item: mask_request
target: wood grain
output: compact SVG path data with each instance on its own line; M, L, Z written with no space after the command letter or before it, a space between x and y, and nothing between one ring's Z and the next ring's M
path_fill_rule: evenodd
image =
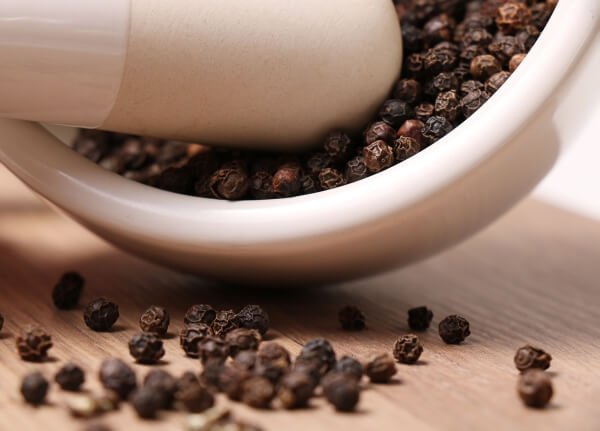
M275 290L250 290L218 285L156 267L116 250L49 208L4 171L0 169L0 311L7 319L0 336L0 430L80 430L86 423L71 419L62 405L66 395L53 386L48 405L36 409L23 405L18 392L20 377L29 370L41 369L49 377L65 360L76 360L88 371L87 389L97 389L95 373L102 357L119 356L129 361L126 342L137 329L138 315L150 304L165 305L172 315L171 333L180 331L184 311L192 303L207 302L223 308L236 308L246 303L262 303L271 315L273 329L269 336L297 353L304 341L320 335L330 338L339 354L352 354L363 361L373 354L390 349L396 336L407 331L406 309L424 303L435 311L434 326L446 314L459 313L471 320L472 336L461 346L444 346L434 329L423 335L425 351L418 366L399 366L398 380L391 385L366 385L357 414L337 414L321 399L315 399L310 409L290 413L281 410L257 411L235 404L235 414L271 430L371 429L452 430L600 430L600 286L600 224L533 201L524 203L490 229L457 248L412 267L363 280L319 289ZM119 302L122 316L114 333L96 334L84 327L80 310L66 312L54 310L49 294L55 280L67 269L77 269L88 279L83 302L101 294ZM516 348L529 341L550 351L554 358L551 368L556 394L551 407L543 412L523 408L515 393L517 374L511 360ZM55 343L49 363L33 364L19 361L14 346L14 337L29 323L49 326ZM100 418L116 430L183 429L183 414L166 413L160 421L140 422L126 405L120 411ZM367 314L368 330L358 333L341 332L335 319L338 308L347 303L358 304ZM201 369L198 362L183 356L176 336L166 340L165 368L176 372ZM134 365L142 376L150 367Z

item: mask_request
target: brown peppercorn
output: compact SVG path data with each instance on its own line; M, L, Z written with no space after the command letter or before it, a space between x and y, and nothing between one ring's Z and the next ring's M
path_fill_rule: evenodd
M410 137L400 136L395 142L393 148L395 159L397 162L401 162L411 157L416 154L420 151L421 147L416 140Z
M442 138L452 130L453 126L445 117L435 115L428 118L422 130L422 133L426 143L431 144Z
M398 338L394 344L393 351L394 358L399 362L406 364L413 364L417 362L423 351L423 347L418 337L413 334L407 334Z
M471 62L470 67L470 72L472 76L481 81L485 81L492 75L502 70L501 64L494 56L487 54L483 55L476 56Z
M16 346L21 359L28 361L43 361L47 359L47 352L53 345L51 337L44 329L37 327L29 327L20 335L16 339Z
M251 176L250 181L250 193L254 199L269 199L275 197L275 193L273 189L273 176L269 172L265 171L257 171Z
M211 325L214 320L216 316L216 312L210 305L204 304L195 304L190 307L186 312L184 317L184 321L185 325L200 324Z
M442 72L433 77L431 84L436 92L441 92L458 89L459 81L456 75L452 72Z
M366 326L365 321L365 316L359 308L355 306L347 305L340 309L338 313L338 319L342 328L343 329L349 331L359 331L365 329Z
M167 333L170 322L170 318L169 314L165 308L153 305L152 305L141 315L139 323L142 331L156 334L159 336L163 336Z
M485 84L485 91L490 94L495 93L506 81L510 77L510 73L506 71L501 71L489 77Z
M264 336L268 330L270 325L270 319L266 311L258 305L254 305L250 304L243 307L237 314L236 318L240 327L244 328L257 330L261 336Z
M419 53L412 53L405 58L404 63L403 70L405 70L408 76L419 78L423 75L424 71L424 62L425 58L423 54Z
M52 299L56 308L64 310L72 309L78 305L85 282L84 278L78 272L68 272L64 274L55 286L52 292Z
M346 166L345 175L348 183L355 182L367 177L369 173L363 158L362 156L357 156L347 161Z
M324 169L327 168L332 167L333 163L332 159L327 153L314 153L309 156L305 164L309 175L316 176Z
M243 368L247 370L253 370L256 362L257 355L257 351L253 350L242 350L233 357L232 365Z
M24 399L28 404L37 405L44 403L49 385L47 380L40 372L34 372L26 375L22 380L20 388L20 391Z
M396 365L392 356L386 353L376 356L366 364L364 369L365 373L373 383L386 383L390 381L393 376L397 373Z
M175 394L177 390L177 381L171 374L164 370L160 369L153 369L144 377L143 386L152 389L160 398L160 409L170 409L173 403Z
M525 52L525 48L520 39L512 36L503 36L495 39L488 47L489 53L497 58L501 64L507 66L510 59L516 54ZM482 81L486 79L483 77Z
M508 1L499 7L497 11L496 24L502 33L507 34L511 34L527 25L531 20L531 12L525 3L514 1Z
M537 29L541 30L544 28L551 16L553 7L550 6L546 3L537 3L532 5L530 9L531 17L530 21Z
M484 28L476 27L466 31L461 41L464 46L479 46L484 47L488 45L492 39L492 35Z
M487 49L479 45L468 45L463 48L459 55L461 62L461 64L466 63L470 65L471 61L476 57L482 55L487 54Z
M286 409L290 409L306 407L310 399L314 393L314 382L309 374L300 370L292 370L284 376L281 380L278 391L277 396L282 406Z
M232 310L222 310L217 312L215 319L212 323L211 328L214 335L219 337L224 338L226 334L230 331L239 327L239 322L236 313Z
M320 172L318 176L320 188L323 190L328 190L342 186L346 184L346 181L342 173L336 169L332 168L325 168Z
M209 187L212 193L215 198L230 200L238 200L244 198L249 189L249 179L247 173L242 169L238 167L227 167L225 168L221 168L214 172L209 181Z
M479 81L473 80L467 80L462 83L460 87L460 92L463 96L477 90L483 90L484 88L484 84Z
M419 146L423 144L423 139L422 130L425 124L421 121L416 119L412 119L404 122L397 132L397 137L401 137L401 136L413 138L417 142Z
M512 73L515 71L522 62L525 59L526 55L525 53L520 53L512 56L509 62L509 72Z
M381 140L378 140L364 147L362 154L367 168L371 173L375 173L390 167L394 161L394 155L391 147Z
M309 194L318 192L319 190L316 180L312 176L308 175L304 175L301 179L301 185L302 193L305 194Z
M234 357L240 352L246 350L257 350L261 339L260 333L256 329L238 328L231 331L226 335L225 340L229 348L229 352L232 357Z
M423 29L423 37L427 44L430 46L442 41L448 41L452 39L452 36L455 25L455 19L444 13L433 17L424 24Z
M164 356L165 352L162 341L154 333L138 333L131 338L128 345L131 356L136 359L137 362L145 364L153 364L159 361Z
M303 347L297 359L298 360L313 364L319 371L321 375L324 375L333 368L336 362L336 354L330 342L323 338L314 338L316 339L309 340Z
M227 396L230 400L238 401L241 399L243 388L243 383L247 380L252 377L252 372L244 367L239 366L235 362L230 365L223 365L216 377L216 387Z
M436 99L435 106L435 113L446 118L449 122L454 123L458 118L461 112L460 105L460 101L457 94L455 90L450 90L450 91L439 93Z
M430 103L420 103L415 109L415 115L417 119L423 122L425 122L428 118L434 114L434 105Z
M273 176L272 185L273 192L279 197L289 197L297 195L301 189L302 167L296 163L286 163L277 170Z
M411 106L407 102L397 99L388 99L383 104L379 112L379 115L384 122L394 127L398 127L406 120L414 116L414 112Z
M200 384L201 381L195 372L187 370L180 377L176 379L176 392L184 389L190 385Z
M189 412L196 413L200 413L212 407L215 402L214 397L211 393L205 386L198 382L195 382L187 385L176 392L175 397L176 405L180 408Z
M393 94L395 99L398 99L406 102L412 104L416 103L420 100L422 91L421 86L418 80L412 79L401 79L396 83Z
M547 406L553 395L553 386L550 377L544 371L537 369L526 370L519 378L518 387L518 393L521 399L526 406L536 408L543 408Z
M85 376L84 372L81 367L73 363L69 362L61 367L55 375L54 379L59 386L64 390L69 391L79 391L81 387L85 380Z
M351 145L351 139L345 132L336 131L327 135L324 141L323 146L324 151L334 160L340 161L345 159L349 152Z
M274 342L267 342L260 345L258 350L254 367L254 374L268 379L274 384L278 383L282 376L289 370L291 363L289 352L285 348Z
M146 419L154 419L161 407L163 401L159 393L151 387L144 386L133 391L129 397L129 401L136 412L139 418Z
M462 97L460 102L463 114L465 118L469 117L476 111L489 99L489 95L487 92L480 90L474 90Z
M121 360L116 358L111 358L103 361L100 367L99 375L99 379L105 389L114 391L121 399L126 399L129 395L137 386L137 379L135 373L131 367Z
M346 412L353 411L358 403L360 398L360 388L358 382L351 377L336 373L332 378L328 379L324 384L323 391L329 403L332 404L337 411Z
M241 401L251 407L265 409L270 407L271 402L276 395L275 388L271 381L263 377L255 376L257 377L252 377L244 381L242 385L242 390Z
M337 373L343 374L351 377L359 381L362 379L363 373L363 367L361 363L357 360L351 357L344 355L337 361L335 365L332 369L328 374Z
M552 356L543 350L539 348L529 345L525 345L517 350L514 358L514 362L517 369L522 372L532 368L544 370L548 369L552 360Z
M396 134L396 130L384 121L379 121L371 124L365 131L364 136L364 140L367 145L372 143L378 140L382 140L388 143L392 142Z
M419 306L408 310L408 324L411 330L418 331L424 331L428 329L433 318L433 312L425 306Z
M201 340L198 344L197 349L202 363L205 363L210 360L220 360L224 363L230 352L228 343L223 339L219 337L209 335Z
M86 307L84 311L84 321L89 328L95 331L102 332L110 330L119 317L119 310L118 305L101 297L90 302Z
M198 347L198 343L208 336L213 334L211 328L205 324L200 323L198 324L192 324L183 328L180 333L180 345L188 357L199 357Z
M457 53L453 50L445 48L435 48L427 50L423 56L423 70L431 76L433 76L441 72L449 72L453 70L457 63L458 59Z
M463 317L456 315L450 315L443 319L438 325L439 334L443 341L448 344L459 344L465 340L470 334L469 322Z

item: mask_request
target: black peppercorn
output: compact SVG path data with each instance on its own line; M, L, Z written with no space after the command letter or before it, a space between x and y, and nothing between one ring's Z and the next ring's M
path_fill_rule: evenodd
M390 381L393 376L398 372L393 357L386 353L376 356L364 366L364 371L365 373L373 383L386 383Z
M488 47L488 51L497 58L500 63L506 66L513 55L525 52L525 48L520 39L512 36L504 36L495 39ZM482 81L486 79L482 77Z
M257 377L252 377L244 381L242 385L242 390L241 401L251 407L264 409L269 407L276 394L275 389L271 381L263 377L255 376Z
M456 66L458 59L457 53L453 50L442 47L443 48L433 48L428 50L423 56L423 68L431 77L441 72L450 72Z
M390 99L385 101L380 110L379 115L383 121L394 127L398 127L406 120L414 116L414 111L410 105L406 102L398 99Z
M78 272L68 272L64 274L55 286L52 292L52 299L55 306L59 309L67 310L72 309L78 305L85 282L84 278Z
M238 328L231 331L226 335L225 340L229 348L229 352L232 357L234 357L240 352L246 350L257 350L261 339L260 333L254 329Z
M470 67L470 71L473 77L481 81L485 81L487 79L492 75L502 70L501 64L494 56L487 54L483 55L480 55L474 58L471 62Z
M277 396L283 407L287 409L301 408L307 406L308 403L314 392L314 382L309 374L300 370L292 370L284 376L281 380L278 391Z
M282 346L274 342L267 342L260 345L258 350L254 367L254 373L259 376L269 379L272 383L276 384L285 373L289 370L291 363L289 352Z
M364 140L367 145L372 143L378 140L382 140L388 143L392 142L396 134L395 129L385 122L381 121L373 123L365 130L364 136Z
M360 390L358 382L353 378L341 374L337 374L332 378L327 380L326 384L324 384L323 391L329 403L332 404L337 411L346 412L353 411L358 403L360 398Z
M396 83L393 94L395 99L398 99L411 104L417 103L420 100L422 91L421 85L417 80L413 79L401 79Z
M403 48L406 53L413 53L418 51L421 49L423 40L423 34L422 30L418 27L405 21L405 23L403 23L401 28L402 32Z
M328 190L339 187L346 184L346 180L341 172L336 169L332 168L325 168L319 173L318 177L319 181L319 185L322 190Z
M153 369L144 377L143 386L151 389L160 397L159 404L161 409L170 409L173 403L175 394L177 390L177 381L171 374L164 370L160 369Z
M184 317L184 321L185 325L200 324L211 325L214 320L216 316L216 312L210 305L204 304L197 304L191 306L186 312Z
M301 189L303 194L308 194L315 193L319 190L318 185L316 181L312 176L308 175L304 175L301 179Z
M478 28L476 27L466 31L461 41L464 46L468 46L472 45L485 47L490 43L492 39L492 35L484 28Z
M141 315L139 323L143 332L154 333L159 336L163 336L167 333L170 322L170 318L169 314L165 308L153 305L152 305Z
M136 359L137 362L147 364L152 364L157 362L164 356L165 352L162 341L154 333L140 333L133 336L130 340L128 345L131 356Z
M370 173L375 173L390 167L394 161L394 155L391 147L382 140L378 140L364 147L362 153L365 164Z
M346 159L351 145L351 138L345 133L338 131L328 134L324 141L323 146L324 151L334 160L339 161Z
M496 24L502 33L507 34L511 34L527 25L531 20L531 12L526 4L514 1L508 1L502 5L497 9Z
M527 54L521 53L513 55L511 58L509 62L509 71L510 73L514 72L521 63L525 58Z
M448 344L459 344L465 340L470 334L469 322L463 317L456 315L450 315L443 319L439 324L439 334L443 341Z
M180 345L188 357L199 357L198 348L198 343L208 336L213 334L211 328L205 324L199 323L197 324L191 324L183 328L180 333Z
M452 72L442 72L433 77L431 84L437 93L452 90L458 89L459 83L457 76Z
M419 78L423 75L424 71L424 65L425 57L420 53L414 53L409 55L405 58L404 63L403 69L407 72L408 76Z
M518 384L518 393L521 399L526 406L536 408L543 408L547 406L553 395L553 387L550 377L544 371L537 369L531 369L526 371L520 376Z
M435 115L428 118L422 130L423 137L424 137L426 142L430 144L440 139L447 134L453 129L452 125L445 117L441 116L435 116Z
M482 55L487 54L487 49L479 45L468 45L463 48L459 55L462 64L466 64L470 65L471 61L476 57ZM466 71L470 74L470 69Z
M214 335L224 338L226 334L230 331L239 327L240 326L237 314L232 310L222 310L217 312L216 316L211 326Z
M442 116L446 118L450 123L454 123L458 118L461 112L460 101L455 90L445 92L439 93L436 99L435 106L435 111L436 115Z
M270 325L270 320L266 311L258 305L246 305L237 313L236 319L240 327L257 330L261 336L264 336L268 330Z
M152 185L160 189L176 193L185 194L191 194L194 187L194 181L187 169L174 167L169 167L164 170L152 181Z
M129 395L137 386L137 379L135 373L132 368L120 359L112 358L103 361L100 367L99 375L99 379L104 388L114 391L121 399L126 399Z
M427 44L430 46L439 42L452 40L453 31L455 26L455 22L453 18L444 13L433 17L428 21L427 21L423 27L423 36Z
M419 146L423 144L423 139L422 130L424 126L423 122L417 119L412 119L404 122L399 128L397 133L397 137L409 137L415 140Z
M250 193L254 199L269 199L275 197L275 193L273 189L273 176L269 172L265 171L257 171L251 176L250 181Z
M415 109L415 115L417 119L423 122L425 122L428 118L434 114L434 105L430 103L420 103Z
M552 356L543 350L539 348L529 345L525 345L517 350L514 358L514 362L517 369L522 372L532 368L544 370L548 369L552 360Z
M230 366L224 366L219 374L217 378L217 388L226 395L229 399L237 401L241 399L243 391L243 386L244 382L252 377L251 370L238 366L235 362Z
M462 97L460 102L463 114L465 117L469 117L485 103L489 99L489 95L487 92L480 90L474 90Z
M348 183L350 183L361 180L369 175L369 173L364 160L363 156L357 156L347 161L346 166L345 175Z
M288 197L297 195L301 189L302 167L297 163L286 163L279 168L272 177L272 188L274 193L279 197Z
M201 381L195 372L187 370L176 380L176 392L184 389L190 385L198 384L202 382Z
M393 148L395 160L398 162L401 162L411 157L419 152L421 147L416 140L410 137L400 136L395 142Z
M327 153L314 153L308 157L306 161L307 173L310 175L317 176L323 169L327 168L332 167L333 161L331 157Z
M323 338L317 338L309 341L304 345L299 355L298 360L304 361L313 364L319 370L321 375L325 375L330 369L332 369L336 362L336 354L330 342Z
M477 90L483 90L484 88L484 84L479 81L473 80L467 80L462 83L460 87L460 92L463 96Z
M22 380L20 388L20 391L25 401L32 405L39 405L44 402L48 390L49 384L45 377L40 372L34 372L25 376Z
M257 354L257 350L242 350L233 357L233 362L232 362L235 366L243 368L247 370L253 370L256 362Z
M490 94L495 93L506 81L510 77L510 73L506 71L501 71L489 77L485 84L485 91Z
M214 172L209 181L209 187L214 197L229 200L238 200L244 198L249 189L249 179L247 173L242 169L238 167L228 167L224 168L221 168Z
M359 331L365 329L366 326L365 321L365 316L359 308L355 306L347 305L340 309L338 313L338 319L342 328L343 329L349 331Z
M360 381L363 375L363 367L361 363L357 360L351 357L345 355L340 358L332 369L329 374L334 373L338 373L346 375Z
M415 331L424 331L428 329L433 318L433 312L425 306L420 306L408 310L408 324L410 328Z
M176 392L175 397L176 405L185 410L192 413L200 413L205 411L213 406L215 402L214 397L208 389L199 382L195 382L187 385Z
M44 329L37 327L31 327L26 329L23 333L16 338L16 345L20 358L27 361L42 361L47 359L47 352L53 345L51 337Z
M84 320L87 326L93 330L101 332L104 331L109 331L117 320L119 316L119 310L118 305L101 297L90 302L84 310Z
M205 363L210 360L220 360L224 363L229 355L230 351L229 344L223 339L219 337L209 335L201 340L198 344L197 349L202 363Z
M64 390L69 391L79 391L80 387L81 387L85 380L85 376L84 372L81 367L73 363L67 363L61 367L58 371L55 376L55 380L58 385Z
M144 386L139 389L134 390L128 399L139 417L143 419L151 419L155 418L162 405L163 401L160 394L152 387Z
M417 362L423 351L423 348L417 335L411 334L407 334L398 338L394 344L393 351L394 358L399 362L407 364L413 364Z

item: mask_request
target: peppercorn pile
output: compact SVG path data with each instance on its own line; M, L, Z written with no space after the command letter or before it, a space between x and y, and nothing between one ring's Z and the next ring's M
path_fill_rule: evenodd
M229 200L282 198L336 188L359 180L386 169L409 158L442 138L483 105L506 81L523 60L549 19L558 0L394 0L402 31L405 59L400 78L374 119L361 134L351 136L343 131L334 131L327 136L318 151L293 155L211 148L203 145L82 129L73 145L74 149L105 168L137 181L162 189L182 194Z

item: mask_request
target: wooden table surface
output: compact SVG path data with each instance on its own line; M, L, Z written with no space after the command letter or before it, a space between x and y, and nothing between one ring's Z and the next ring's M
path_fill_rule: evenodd
M102 358L118 355L130 362L126 342L137 329L138 315L150 304L166 305L172 314L171 332L178 333L186 307L194 303L210 303L217 307L237 308L246 303L260 303L270 312L273 328L270 336L296 353L308 338L328 336L339 354L351 354L364 361L372 354L390 350L396 336L407 332L406 309L425 304L434 310L434 329L442 316L459 312L471 321L472 335L463 346L446 346L433 329L422 336L425 348L420 366L399 365L398 380L388 385L367 385L355 414L337 414L321 399L315 399L310 409L291 412L278 410L257 411L235 404L235 415L263 426L267 430L520 430L600 430L600 224L530 200L524 203L485 232L450 251L409 268L350 283L318 289L280 290L249 290L220 286L151 265L114 249L73 222L49 209L0 167L0 311L7 319L0 336L0 430L81 430L86 421L71 419L63 405L66 394L52 386L47 407L33 408L24 405L17 390L22 374L39 369L49 376L66 360L77 360L88 372L87 388L97 389L96 371ZM101 294L118 301L122 313L115 332L102 334L92 332L83 325L81 311L55 311L50 299L51 288L62 272L69 269L79 270L88 280L82 303ZM549 409L539 411L523 408L515 392L517 373L511 361L516 348L525 343L540 345L554 356L551 369L556 395ZM55 340L49 363L35 364L19 361L13 340L22 328L31 323L48 326ZM128 405L100 419L116 430L184 429L184 414L166 413L160 421L140 422ZM357 333L341 332L336 321L337 310L346 303L359 305L367 316L368 330ZM197 361L184 357L175 336L166 341L165 369L177 372L201 368ZM141 376L150 367L134 365ZM219 397L218 403L225 406L228 401Z

